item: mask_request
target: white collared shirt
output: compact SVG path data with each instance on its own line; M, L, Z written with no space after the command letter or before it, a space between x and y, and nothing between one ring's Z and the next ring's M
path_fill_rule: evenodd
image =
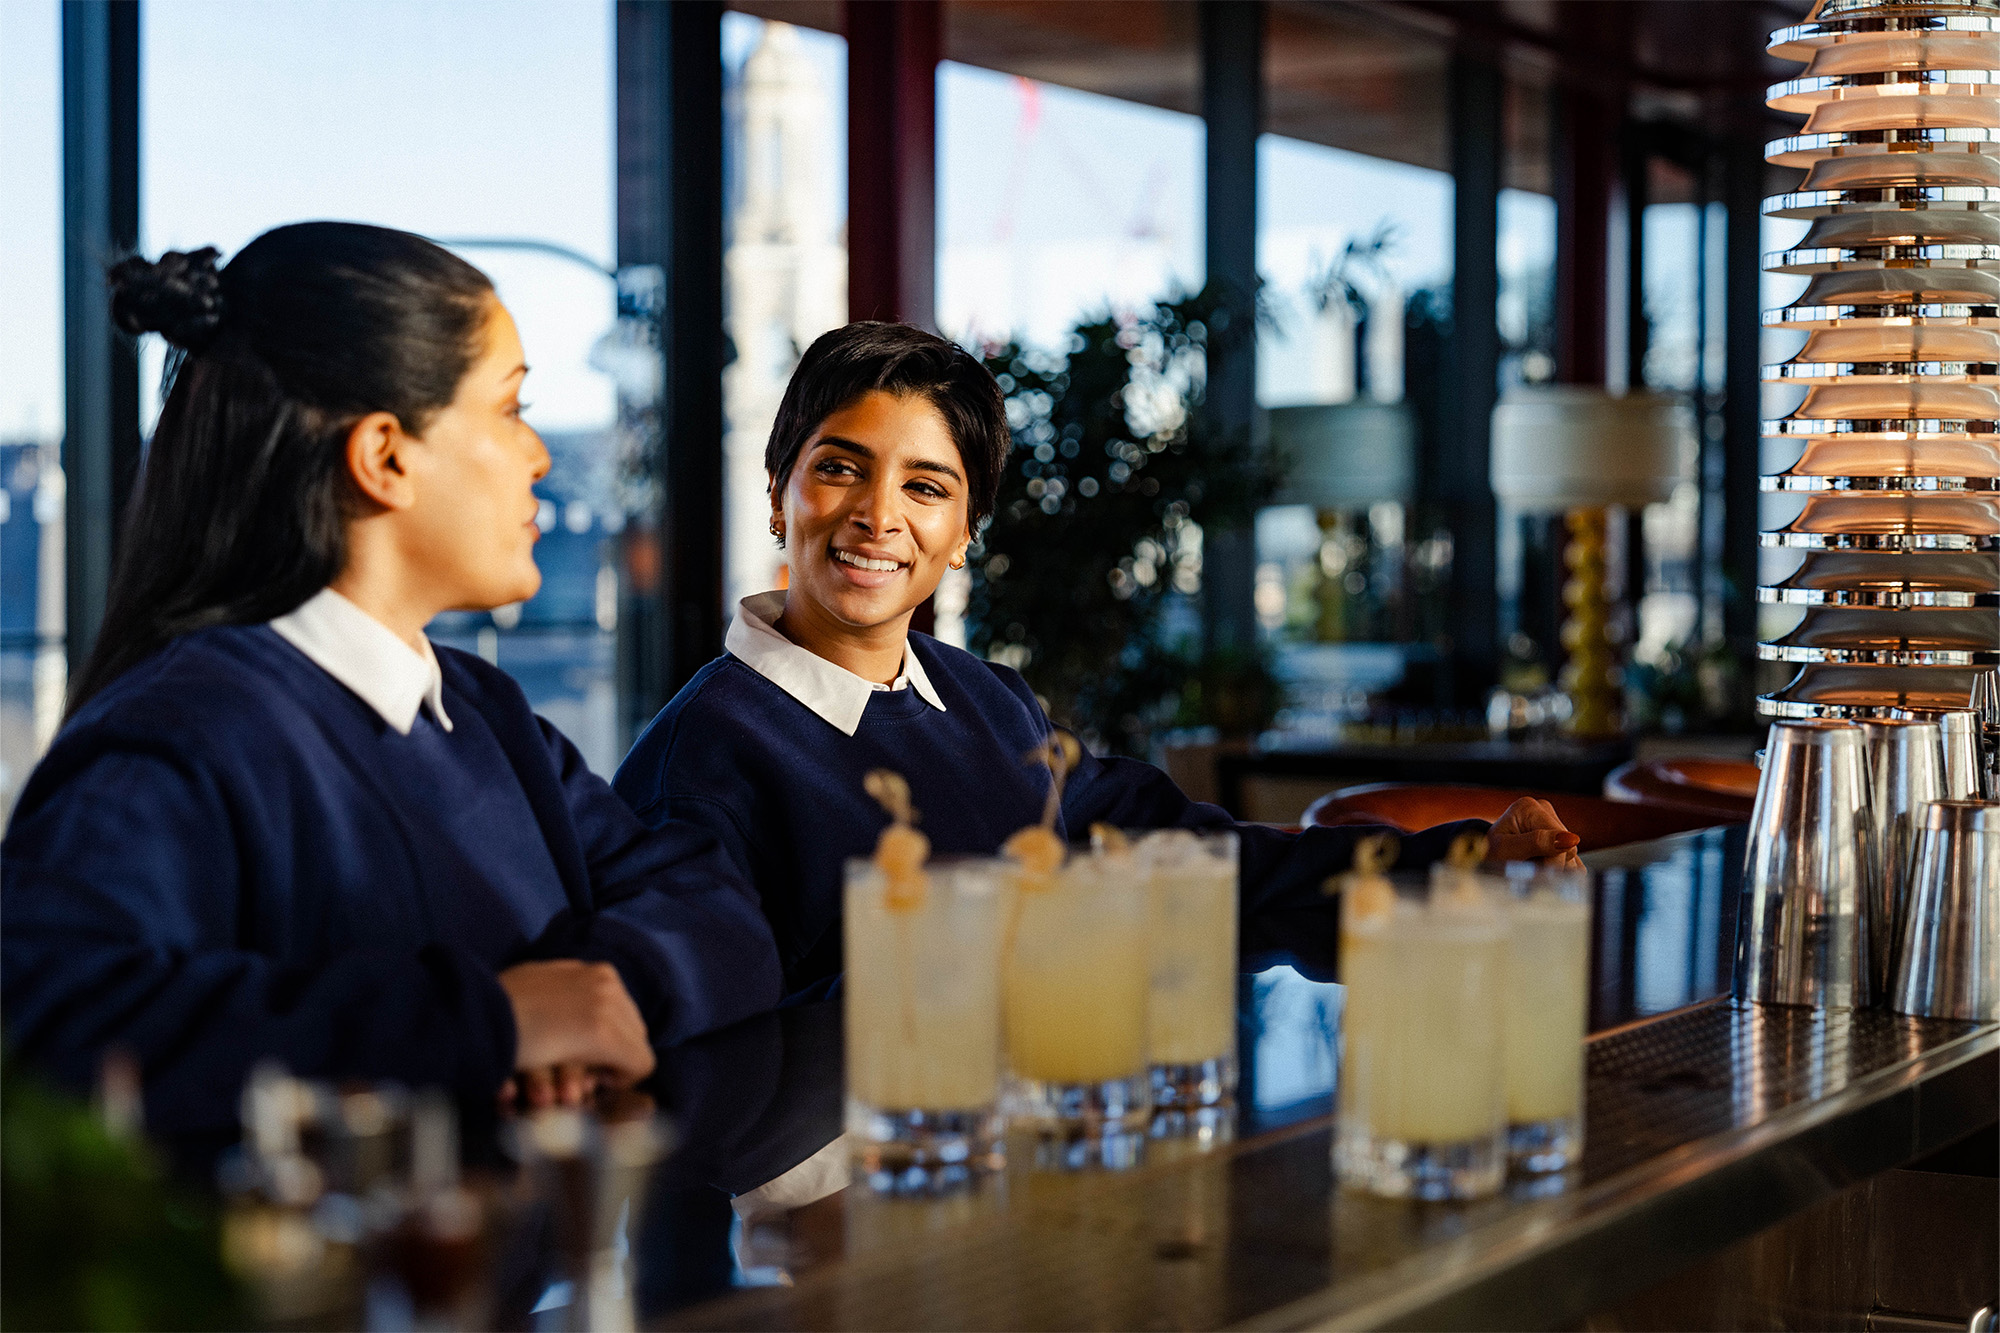
M763 1220L798 1209L847 1187L851 1182L851 1164L853 1146L844 1135L837 1136L807 1159L762 1185L733 1197L732 1208L747 1228Z
M399 734L410 734L420 708L427 705L439 726L449 733L453 726L443 706L441 669L427 638L421 639L421 653L351 601L328 586L289 613L270 621L270 627L373 709Z
M846 735L854 736L873 692L911 688L935 710L948 711L906 639L901 673L891 686L868 681L790 641L774 627L784 608L784 591L763 592L743 599L725 637L726 650Z

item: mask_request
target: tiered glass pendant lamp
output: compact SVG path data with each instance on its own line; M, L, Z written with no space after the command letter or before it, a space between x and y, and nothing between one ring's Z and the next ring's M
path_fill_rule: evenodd
M1773 34L1771 53L1807 63L1802 75L1770 89L1769 106L1809 117L1799 133L1769 145L1768 161L1808 169L1796 192L1767 199L1765 214L1811 223L1794 248L1766 257L1765 270L1809 279L1792 305L1766 312L1766 326L1806 331L1804 347L1788 362L1765 369L1766 380L1807 389L1797 410L1763 428L1798 455L1787 471L1764 477L1764 490L1797 494L1804 506L1793 521L1763 535L1764 544L1801 553L1795 571L1759 591L1762 601L1804 607L1799 625L1759 648L1763 658L1802 664L1791 683L1760 700L1760 712L1777 717L1890 715L2000 706L1993 667L2000 662L2000 0L1948 3L1822 0L1807 22Z

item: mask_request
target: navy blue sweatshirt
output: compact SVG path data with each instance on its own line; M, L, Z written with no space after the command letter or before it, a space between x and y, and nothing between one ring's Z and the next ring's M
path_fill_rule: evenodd
M933 709L914 689L873 693L856 733L850 738L737 658L727 654L706 665L651 723L620 766L613 785L649 826L684 820L710 830L753 881L776 938L788 993L796 995L828 981L841 971L842 865L847 858L869 855L886 818L862 788L868 770L887 767L906 776L934 855L993 854L1010 834L1040 819L1051 778L1046 768L1022 758L1050 737L1051 724L1019 673L914 633L909 639L946 710ZM1369 827L1314 828L1298 834L1233 822L1222 808L1189 800L1161 770L1135 759L1087 757L1065 785L1057 833L1078 840L1098 821L1123 828L1237 829L1241 837L1242 942L1247 955L1285 955L1311 973L1332 974L1338 906L1321 891L1326 879L1350 867L1356 841ZM1441 857L1455 834L1487 827L1471 820L1407 837L1400 865L1420 865Z
M272 1056L303 1076L397 1079L487 1101L513 1068L516 1032L498 971L523 960L577 957L616 965L657 1041L676 1040L767 1008L779 999L779 972L768 929L734 864L701 829L669 823L649 832L555 730L534 715L515 682L474 656L438 648L449 733L424 711L406 737L267 626L218 628L185 636L113 683L67 724L23 791L0 853L0 995L8 1038L22 1058L88 1087L106 1047L123 1046L141 1061L148 1127L167 1135L229 1132L247 1069Z

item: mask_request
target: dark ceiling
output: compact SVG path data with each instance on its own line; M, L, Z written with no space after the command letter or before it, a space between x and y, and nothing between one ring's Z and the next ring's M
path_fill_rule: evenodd
M1763 110L1762 90L1797 67L1765 55L1769 32L1805 18L1811 0L1269 0L1266 51L1266 126L1274 133L1438 169L1448 165L1442 89L1454 50L1499 62L1507 74L1503 181L1522 188L1547 190L1551 90L1559 88L1626 106L1633 118L1661 129L1662 136L1739 134L1771 139L1796 121ZM1190 0L945 0L945 58L1079 89L1189 113L1199 111L1198 9ZM732 0L732 7L767 18L838 32L842 7L835 0Z

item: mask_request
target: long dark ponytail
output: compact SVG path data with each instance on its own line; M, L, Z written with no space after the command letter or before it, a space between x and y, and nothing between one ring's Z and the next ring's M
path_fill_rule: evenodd
M276 228L255 239L218 272L215 249L125 260L110 271L113 318L129 333L160 332L172 346L167 396L124 524L102 627L70 694L70 712L179 635L213 625L258 623L287 613L332 581L345 563L345 528L360 499L345 466L345 441L354 424L373 411L390 411L414 435L449 401L479 350L493 289L486 275L445 249L411 233L353 223L311 222Z

